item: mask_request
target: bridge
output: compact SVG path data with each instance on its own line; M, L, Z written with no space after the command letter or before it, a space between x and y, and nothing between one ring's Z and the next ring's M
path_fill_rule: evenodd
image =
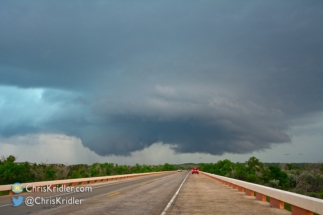
M318 199L276 189L203 172L199 174L192 174L188 171L181 172L165 172L123 175L76 179L41 182L35 182L31 184L36 187L48 186L52 192L40 192L35 189L34 192L24 192L20 194L13 194L11 191L11 185L4 185L0 186L0 191L9 191L9 195L0 196L0 214L128 214L170 214L174 215L183 214L249 214L265 215L274 214L291 214L296 215L319 214L323 215L323 200ZM79 188L79 191L86 190L80 188L91 188L90 192L79 192L57 191L53 191L58 184L62 187ZM16 207L12 207L11 197L16 197L21 195L26 203ZM27 200L33 199L33 205L27 206ZM289 207L291 211L284 209ZM28 183L22 184L26 187ZM66 202L62 202L65 198Z

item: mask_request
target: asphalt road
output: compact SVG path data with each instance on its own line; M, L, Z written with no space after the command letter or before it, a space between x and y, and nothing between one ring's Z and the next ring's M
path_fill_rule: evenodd
M42 204L27 207L24 203L17 207L12 207L11 196L0 196L0 215L38 214L110 214L116 214L120 215L125 214L161 214L180 186L188 172L184 171L180 173L174 172L136 178L85 185L92 187L92 192L82 193L23 193L24 200L30 196L34 198L39 197L43 198L43 201L48 201ZM63 205L53 204L49 201L61 202L65 201L63 199L76 202L77 198L82 203L80 204ZM20 195L15 195L12 197L16 197ZM38 202L40 202L40 198L38 198Z
M223 184L202 174L191 174L184 183L177 197L167 212L167 215L187 215L198 214L205 215L203 214L226 215L291 215L291 212L281 209L271 207L269 203L260 201L254 197L248 196L244 193Z

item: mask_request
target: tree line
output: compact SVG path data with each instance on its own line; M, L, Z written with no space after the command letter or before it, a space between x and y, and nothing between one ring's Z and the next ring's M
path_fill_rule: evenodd
M323 165L319 163L315 164L307 164L299 165L291 163L290 164L268 165L265 164L255 157L252 157L244 163L234 163L227 159L218 161L217 163L201 164L199 165L199 169L206 172L228 177L245 181L255 183L301 194L323 199Z
M95 163L91 165L83 164L74 165L54 164L31 164L27 162L21 163L15 163L16 158L12 154L6 158L3 157L0 161L0 185L11 184L18 182L23 183L28 182L32 182L52 180L57 180L70 179L92 177L115 175L125 174L140 173L154 172L175 170L176 166L166 163L163 165L143 165L135 164L134 166L124 165L120 165L112 163Z

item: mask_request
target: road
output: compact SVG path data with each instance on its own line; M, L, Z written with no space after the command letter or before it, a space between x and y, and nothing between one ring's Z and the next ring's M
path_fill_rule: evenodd
M165 207L176 191L184 179L188 172L184 171L182 173L172 172L149 176L145 176L137 178L92 184L85 185L93 187L92 192L86 193L23 193L24 199L29 196L36 197L50 197L53 199L60 197L62 199L74 197L76 199L82 199L82 203L78 205L56 205L50 204L40 205L36 205L29 207L23 204L17 207L12 207L11 196L0 196L0 215L44 214L116 214L161 214ZM13 196L17 197L18 195Z
M199 214L203 215L208 214L233 215L231 214L242 215L291 215L291 212L284 210L271 207L269 203L259 201L254 197L248 196L244 193L232 188L201 174L192 174L187 179L183 185L176 199L168 211L167 215L184 215Z
M76 214L86 215L90 214L129 215L146 214L161 215L216 214L233 214L246 215L255 214L270 215L274 214L281 215L290 215L290 212L271 207L269 203L256 200L255 197L248 196L243 193L222 184L202 174L191 174L187 170L180 173L173 172L116 181L106 182L88 185L94 189L89 193L32 193L32 197L50 197L54 199L56 195L62 198L69 198L82 199L82 203L78 205L56 205L50 204L29 206L23 205L17 207L13 207L11 201L11 196L0 196L0 214L16 215L27 214L47 215L48 214L65 214L69 215ZM24 198L31 195L23 193Z

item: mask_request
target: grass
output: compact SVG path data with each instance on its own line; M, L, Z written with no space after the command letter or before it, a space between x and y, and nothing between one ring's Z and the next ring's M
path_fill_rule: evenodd
M291 212L291 205L288 203L284 203L284 209Z
M7 195L9 195L9 191L0 191L0 196Z

